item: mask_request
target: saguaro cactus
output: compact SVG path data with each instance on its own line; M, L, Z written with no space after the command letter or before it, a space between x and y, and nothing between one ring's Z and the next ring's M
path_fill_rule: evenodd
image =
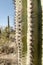
M15 4L15 10L17 11L15 13L17 14L15 15L15 22L16 22L16 42L18 46L18 58L20 58L20 59L18 59L18 63L21 58L20 58L20 54L22 51L20 49L22 45L21 44L23 44L23 52L24 52L23 54L26 54L27 56L26 56L26 62L25 61L23 65L27 64L26 65L38 65L38 59L39 59L39 56L38 55L39 53L38 53L38 42L39 42L38 40L39 40L38 37L39 34L38 33L39 33L39 29L38 29L39 27L38 27L39 25L38 23L39 22L39 19L38 19L39 17L38 17L38 12L39 10L38 10L39 8L38 7L39 7L39 4L37 0L14 0L14 4ZM20 48L19 48L19 44L20 44ZM22 30L21 30L22 29ZM21 35L22 34L22 35ZM20 51L21 51L21 52ZM20 52L20 53L19 53ZM20 64L20 63L19 64Z
M38 65L38 49L37 51L38 47L38 1L36 0L32 1L34 0L27 0L27 65L34 65L32 64L37 65ZM35 5L35 3L36 3L36 4ZM36 51L36 52L35 53L35 51Z
M8 27L6 29L7 34L7 38L9 38L10 30L9 18L9 15L8 18Z
M16 27L16 43L18 47L18 65L19 65L23 64L21 63L22 59L21 61L22 49L21 50L22 46L22 0L14 0L14 4L16 8L15 10L16 10L15 14L16 13L15 17Z
M9 20L9 15L8 18L8 29L10 27Z

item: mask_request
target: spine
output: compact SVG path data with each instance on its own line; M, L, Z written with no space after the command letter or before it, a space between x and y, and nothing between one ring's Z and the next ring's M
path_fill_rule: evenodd
M15 10L16 15L15 16L16 28L16 42L18 49L18 65L22 65L22 59L21 61L22 55L22 0L15 0L15 4L14 4L16 7L16 12Z
M32 11L33 5L32 4L32 0L27 0L27 60L26 64L29 65L33 65L33 37L32 39L33 33L33 22L32 17L33 9Z

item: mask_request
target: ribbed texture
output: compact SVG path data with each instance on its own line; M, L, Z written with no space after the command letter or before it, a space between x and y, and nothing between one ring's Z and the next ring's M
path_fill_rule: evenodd
M14 0L14 3L16 12L14 13L16 13L15 17L16 27L16 43L18 47L18 65L22 65L21 61L22 63L21 57L22 59L22 0Z
M27 0L27 60L26 65L33 65L33 40L32 35L33 37L33 22L32 17L33 9L32 11L33 5L32 4L32 0Z

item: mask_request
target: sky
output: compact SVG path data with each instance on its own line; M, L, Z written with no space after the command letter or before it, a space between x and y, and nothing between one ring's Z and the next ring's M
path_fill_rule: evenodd
M14 9L13 0L0 0L0 26L6 26L7 24L7 18L9 15L10 22L10 26L13 26L14 22Z

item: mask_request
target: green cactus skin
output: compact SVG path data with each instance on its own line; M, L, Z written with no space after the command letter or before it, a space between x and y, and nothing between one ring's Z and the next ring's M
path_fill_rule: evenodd
M27 8L29 3L28 0L21 0L22 1L22 31L21 32L22 32L22 44L23 44L23 47L22 48L23 50L22 50L22 56L24 56L25 57L25 54L27 54L28 55L29 50L30 50L30 52L32 52L33 49L33 53L30 53L30 56L32 55L32 57L30 57L28 56L31 60L30 60L30 64L29 64L29 60L27 61L25 60L26 62L25 61L23 65L25 65L26 64L26 62L28 63L28 65L30 65L32 63L32 65L38 65L41 64L41 60L40 59L41 59L41 54L40 54L39 48L41 50L41 46L40 46L41 40L40 40L40 34L42 33L40 31L42 29L40 28L41 24L40 23L41 23L41 16L40 16L41 14L39 15L39 13L42 13L40 12L41 11L41 5L39 0L31 0L32 1L32 5L30 4L32 6L32 8L29 8L30 11L32 9L32 12L30 12L31 15L30 17L33 20L28 22L28 18L27 17L29 15L28 12L27 13L28 9ZM30 39L30 42L32 42L30 43L30 49L28 49L29 46L28 46L29 42L27 42L27 39L28 39L27 31L29 35L29 31L28 31L28 24L29 24L29 22L30 22L30 24L32 24L32 27L30 26L30 28L33 30L33 32L30 31L31 34L32 34L32 36L30 36L32 38L32 41L31 41L31 39ZM33 46L31 46L31 43L33 44ZM32 50L30 50L31 48L32 47ZM33 23L31 23L32 21ZM34 27L32 28L32 27ZM17 5L16 6L17 6ZM40 18L40 19L39 18ZM39 30L40 29L40 30ZM39 40L40 40L40 41ZM24 58L25 59L25 58ZM40 61L40 62L39 62Z

